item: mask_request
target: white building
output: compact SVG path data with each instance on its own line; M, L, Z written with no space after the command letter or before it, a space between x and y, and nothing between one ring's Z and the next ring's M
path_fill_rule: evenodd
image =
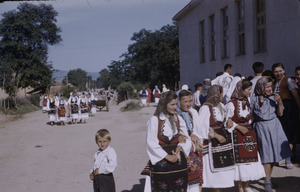
M240 73L245 76L254 75L252 69L252 64L257 61L265 63L265 70L270 69L273 64L279 62L285 66L287 76L294 76L294 70L296 66L300 66L300 0L194 0L190 0L192 1L173 17L173 20L178 22L179 28L180 71L181 80L181 84L187 84L192 88L196 82L202 82L204 78L214 78L216 73L222 71L225 64L229 63L233 65L233 73Z

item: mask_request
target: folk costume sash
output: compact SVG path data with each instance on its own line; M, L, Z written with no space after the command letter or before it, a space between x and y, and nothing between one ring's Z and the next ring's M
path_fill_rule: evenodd
M48 112L49 116L51 114L55 114L56 113L55 108L55 103L54 99L49 99L49 106L50 110Z
M234 167L233 147L230 134L226 131L224 127L223 122L216 121L216 118L214 118L214 113L213 109L211 105L206 105L209 107L210 113L210 127L214 129L215 133L216 133L223 136L226 140L226 142L225 143L221 143L216 139L210 139L209 148L209 157L212 171L220 171L224 170L233 169Z
M234 147L234 155L235 163L244 163L257 162L258 160L257 145L257 141L254 129L252 127L248 122L250 121L251 117L251 112L250 114L249 112L247 116L241 115L244 109L245 110L250 110L250 104L246 98L241 98L237 99L232 99L231 101L233 104L235 109L234 111L234 115L232 118L233 121L239 125L246 127L249 131L245 134L243 134L239 131L235 129L232 134L232 139Z
M180 152L181 160L180 162L172 163L164 159L151 166L151 187L153 192L157 192L168 191L177 192L186 191L187 187L187 162L183 152ZM179 119L176 114L177 120L177 129L178 133L170 140L162 134L165 121L161 120L157 115L158 121L158 135L159 143L164 150L169 154L172 154L173 149L175 151L178 143L179 143L180 130L179 123Z
M88 113L88 107L86 103L81 102L80 104L81 112L82 113Z
M203 184L203 179L202 175L203 171L203 167L202 152L198 152L191 149L189 156L187 157L188 167L188 185L198 184L196 183ZM191 113L192 112L188 112L192 125L193 128L193 117ZM192 133L189 129L188 132L190 136Z
M58 117L65 117L66 115L66 110L64 106L65 105L60 105L58 108Z
M47 99L45 97L43 100L43 106L46 107L47 105Z

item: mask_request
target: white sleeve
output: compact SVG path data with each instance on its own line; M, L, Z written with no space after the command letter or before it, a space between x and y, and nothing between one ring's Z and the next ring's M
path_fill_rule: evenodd
M168 153L164 150L162 148L159 144L159 141L157 137L158 131L158 118L155 116L153 116L147 123L147 132L146 136L147 148L147 153L151 162L153 165L160 161L160 160L164 159L167 154Z
M196 106L200 107L201 105L199 98L200 96L200 92L198 91L196 91L193 96L194 96L194 102L195 106Z
M288 87L289 91L290 91L297 88L297 84L296 83L293 79L289 78L288 79Z
M186 142L184 143L179 143L178 146L181 146L184 153L186 157L189 155L191 149L192 143L189 135L188 132L185 121L184 120L181 116L178 116L180 123L180 133L185 136L186 140Z
M224 124L224 125L226 128L228 132L232 133L235 128L238 124L236 124L233 120L233 126L229 128L228 126L227 128L227 121L228 119L233 117L234 116L234 112L235 108L232 102L230 102L225 106L226 116L226 120Z
M114 149L110 147L109 151L107 151L106 159L107 157L107 163L105 160L105 162L101 167L100 165L99 172L100 173L108 174L111 173L116 169L117 165L117 155Z
M193 134L194 134L198 137L202 139L208 139L209 137L210 118L210 112L208 106L204 105L203 104L199 111L199 116L198 121L199 121L196 125L193 130Z
M211 85L218 85L218 81L219 77L218 79L219 76L217 77L211 81Z
M96 165L97 151L94 155L93 160L93 167L90 171L90 174L91 172L92 174L95 169Z
M47 99L47 109L49 112L50 108L50 99Z

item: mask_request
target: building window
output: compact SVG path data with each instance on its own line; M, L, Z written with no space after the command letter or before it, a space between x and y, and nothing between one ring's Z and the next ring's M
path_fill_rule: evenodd
M223 26L223 58L228 58L229 56L229 40L228 23L228 7L225 8L221 10L222 14Z
M244 55L245 53L245 0L241 0L237 1L237 8L238 18L237 22L238 28L238 55Z
M200 63L204 63L205 61L205 40L204 25L204 21L202 21L199 23L200 39L199 37L200 41Z
M216 60L216 41L215 26L215 19L214 15L212 15L208 18L210 18L210 60Z
M267 50L266 43L266 15L265 0L256 0L256 52L264 52Z

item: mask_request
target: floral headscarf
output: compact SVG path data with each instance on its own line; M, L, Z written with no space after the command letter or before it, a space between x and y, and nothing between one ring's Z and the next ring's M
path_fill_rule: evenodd
M267 83L272 81L271 77L267 76L263 76L259 79L258 80L255 87L254 92L256 96L264 96L264 89Z
M246 105L250 106L250 104L248 98L243 95L242 93L243 89L242 88L243 80L239 80L241 81L238 81L234 90L231 96L231 99L237 99L243 101L242 105L242 109L244 110L246 109Z
M201 94L203 96L207 96L208 92L208 90L211 86L211 80L207 78L205 80L204 78Z
M242 80L241 80L239 81L238 81L234 90L231 96L231 99L237 99L245 96L242 95L242 90L243 92L242 87Z
M267 76L262 76L257 82L254 90L255 96L258 96L259 106L261 107L263 104L263 98L266 97L265 92L265 85L266 87L267 83L272 82L272 81L271 77Z
M212 85L208 90L208 96L207 96L205 104L207 104L212 106L216 106L221 102L220 98L221 92L222 87L218 85Z

